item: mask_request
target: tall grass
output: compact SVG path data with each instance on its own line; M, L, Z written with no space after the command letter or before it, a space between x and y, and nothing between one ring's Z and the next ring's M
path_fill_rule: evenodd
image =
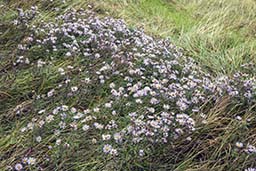
M216 74L223 73L229 74L239 70L242 64L250 62L255 62L255 51L256 45L255 28L256 18L255 14L256 6L256 2L252 0L241 1L235 0L227 0L219 1L211 0L207 1L187 0L167 0L163 1L159 0L123 1L116 1L112 0L107 2L100 1L95 3L97 8L101 8L113 14L118 17L124 18L130 25L144 28L149 33L159 36L168 37L176 44L185 49L188 55L192 56L208 69Z

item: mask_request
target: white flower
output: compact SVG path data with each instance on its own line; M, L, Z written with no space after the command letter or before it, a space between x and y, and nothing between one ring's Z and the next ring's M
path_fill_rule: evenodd
M69 69L73 69L74 67L70 65L68 65L67 68Z
M24 132L27 130L27 127L22 127L24 128L20 128L22 129L19 131Z
M243 143L239 142L236 142L236 146L239 148L242 148L243 147Z
M72 118L77 119L79 119L83 117L84 115L81 113L79 113Z
M75 122L73 122L69 124L74 130L77 130L77 123Z
M32 122L36 122L37 120L37 118L32 118Z
M66 79L65 82L65 84L67 84L72 81L70 79Z
M112 148L109 154L114 156L118 155L118 154L117 150Z
M57 139L56 141L56 145L60 145L62 140L61 139Z
M36 141L39 142L41 142L42 139L41 136L37 136L39 137L36 137Z
M32 157L29 157L27 161L27 164L30 165L34 165L36 163L36 159Z
M241 116L237 116L236 119L240 121L242 120L242 117Z
M245 169L245 171L256 171L256 168L254 168L250 167L250 168Z
M95 58L100 58L100 54L98 53L96 53L95 56Z
M122 141L122 137L120 133L115 133L114 136L115 141L117 142L121 142Z
M154 91L150 91L150 95L155 96L156 96L156 92Z
M114 83L110 83L109 87L112 89L115 88L115 84Z
M97 139L93 138L92 141L93 144L96 144L97 143Z
M59 112L59 108L55 108L52 113L55 114L57 114Z
M100 80L100 83L103 84L105 83L105 80L101 79L103 80Z
M71 111L72 113L76 113L77 111L77 109L73 107L72 106Z
M22 164L18 163L15 165L15 170L20 171L24 168L23 167Z
M148 108L148 110L150 113L154 113L155 111L155 109L151 107L152 108Z
M106 103L105 106L107 108L111 108L112 106L112 104L110 103Z
M49 123L54 120L54 116L52 115L50 115L46 117L46 122Z
M102 137L103 141L109 140L111 137L111 135L109 134L105 134L107 135L103 134Z
M246 150L244 150L248 153L256 153L256 147L252 145L248 145Z
M90 109L87 109L83 111L85 115L86 114L87 114L91 112Z
M117 96L117 97L121 95L122 94L114 89L112 89L111 92L113 96Z
M41 67L47 63L45 62L40 59L37 61L37 67Z
M38 114L41 114L45 112L45 110L42 110L38 111Z
M130 117L136 117L137 115L137 113L136 112L133 112L128 114Z
M34 123L31 122L27 124L27 128L31 130L34 128Z
M23 163L26 164L27 164L28 160L27 156L26 158L25 156L22 160Z
M135 102L139 104L142 104L143 103L141 99L136 99Z
M200 115L202 118L206 118L206 115L203 113L202 113Z
M150 123L151 126L155 128L160 128L159 122L154 120L153 119Z
M106 144L105 146L104 144L103 151L105 153L110 153L111 149L112 151L112 146L108 144Z
M175 131L177 134L182 135L184 132L182 129L178 128L176 128Z
M85 83L89 83L90 82L90 78L86 77L88 78L85 78L84 82L85 80Z
M58 68L58 72L63 73L64 71L64 69L62 68Z
M62 129L65 129L66 125L66 123L62 121L59 123L59 127Z
M157 104L159 101L155 98L151 98L150 103L153 104Z
M50 97L54 95L54 91L56 90L53 89L51 90L47 93L48 98L49 97Z
M176 103L176 104L180 109L182 111L186 110L189 106L182 100L184 99L179 99Z
M40 128L46 123L44 122L46 121L42 120L41 121L40 120L38 124Z
M66 111L70 108L68 106L64 105L62 105L62 110L64 111Z
M100 130L104 128L104 125L100 124L96 122L95 124L94 122L94 125L96 129L100 129Z
M90 127L90 126L86 124L81 128L85 131L88 131Z
M186 140L191 141L193 139L191 137L187 137Z
M85 117L86 118L81 121L82 123L90 121L94 119L90 114L89 116Z
M115 111L116 110L112 111L112 115L114 116L118 113Z
M100 109L96 107L96 108L93 109L93 111L97 113L97 111L98 113Z
M64 147L67 148L71 147L70 146L70 144L66 143L64 143Z
M206 120L202 120L203 125L204 124L207 124L209 122Z
M71 91L74 92L76 92L78 89L78 87L74 86L72 88L71 86Z
M72 55L71 52L67 52L66 55L66 56L70 57Z
M55 130L54 133L55 136L59 136L60 134L60 130Z
M166 104L165 105L164 103L163 108L167 110L170 109L170 105Z
M256 168L248 168L246 169L244 170L246 171L256 171Z
M145 155L144 150L140 149L142 150L139 150L139 156L144 156Z

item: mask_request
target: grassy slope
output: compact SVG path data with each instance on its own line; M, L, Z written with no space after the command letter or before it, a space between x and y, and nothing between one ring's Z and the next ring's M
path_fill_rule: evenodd
M112 0L111 2L105 2L97 3L101 9L105 9L117 16L123 18L132 25L143 27L147 32L165 37L170 37L173 41L175 43L184 48L188 53L190 55L197 59L204 65L214 72L217 73L230 73L235 71L240 68L240 65L246 62L254 62L256 44L255 29L256 15L254 11L256 10L255 1L251 0L242 1L234 0L215 1L213 0L208 1L186 0L167 0L163 1L157 0L128 1L121 2Z
M249 62L254 62L256 43L255 31L256 21L255 11L256 5L254 0L224 0L220 2L212 0L207 1L187 0L174 0L170 1L150 0L135 1L129 0L116 1L112 0L107 1L87 1L78 0L69 3L77 8L86 6L88 2L95 6L95 10L104 15L109 14L123 19L132 26L143 27L147 33L164 37L170 37L172 41L185 49L187 54L193 57L209 70L216 74L229 73L239 70L242 63ZM32 98L31 89L34 89L38 94L45 92L55 86L58 79L56 71L60 66L65 66L69 64L76 65L78 64L71 61L54 61L54 65L50 66L39 71L32 67L28 68L22 68L18 70L11 68L12 51L16 45L27 33L22 30L16 30L8 25L8 22L12 20L15 13L15 8L19 6L28 7L31 5L26 2L21 1L17 2L13 0L7 6L0 6L0 12L4 12L4 15L0 16L0 56L8 56L0 60L0 154L4 154L9 157L0 156L0 169L11 163L16 159L15 155L22 153L23 147L29 146L29 144L22 144L30 139L31 135L20 136L18 133L24 122L33 116L24 114L17 116L13 110L19 105L23 108L30 108L30 101ZM233 118L235 114L243 114L243 121L248 118L255 119L255 113L253 109L243 110L239 110L232 106L230 111L230 105L227 99L221 101L216 107L212 108L208 120L208 125L200 127L199 131L192 135L194 144L192 149L186 152L181 150L185 159L176 164L176 170L232 170L239 169L238 165L243 168L247 161L246 156L239 157L233 150L234 142L239 141L247 141L255 139L255 129L248 129L244 122L239 122ZM75 164L78 170L94 164L98 161L93 161L87 160L84 164L82 158L77 158ZM47 10L47 4L42 18L51 19L53 13ZM228 162L237 162L233 166ZM0 1L0 5L2 4L6 5L4 1ZM39 2L36 1L30 1L31 4ZM177 141L177 146L183 143ZM166 164L158 161L159 165Z

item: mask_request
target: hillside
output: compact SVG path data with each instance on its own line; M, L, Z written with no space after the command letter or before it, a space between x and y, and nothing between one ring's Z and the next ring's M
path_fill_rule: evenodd
M190 170L200 171L213 170L233 171L237 170L256 171L256 117L255 113L256 95L255 59L256 37L256 2L252 0L199 1L195 0L143 0L139 1L127 0L114 1L72 0L31 1L1 0L0 6L0 78L0 170L54 170L77 171L130 170L135 171L164 170L173 170L177 171Z

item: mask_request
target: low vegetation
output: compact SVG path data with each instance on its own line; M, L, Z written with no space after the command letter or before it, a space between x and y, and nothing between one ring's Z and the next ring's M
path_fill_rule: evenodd
M74 0L32 1L28 2L12 0L0 2L0 73L0 167L4 170L143 170L240 170L252 171L256 169L256 119L255 114L256 86L254 54L255 50L255 2L251 0L240 1L234 0L215 1L159 0L86 1Z

